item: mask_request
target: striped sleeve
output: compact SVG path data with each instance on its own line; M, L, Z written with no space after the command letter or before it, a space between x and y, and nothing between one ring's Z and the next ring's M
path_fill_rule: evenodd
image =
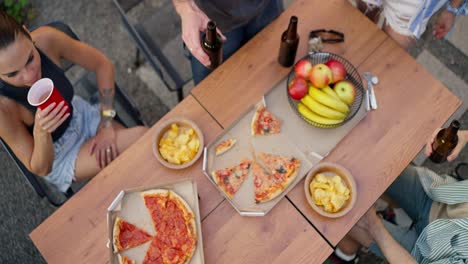
M425 191L428 195L433 201L439 202L450 205L468 202L468 180L458 181L451 177L447 175L443 175L441 176L430 170L426 168L422 167L417 167L418 175L420 179L422 185Z
M430 223L422 232L418 238L412 252L413 257L420 263L441 264L468 264L468 217L460 219L437 219ZM468 180L462 181L458 181L447 175L439 175L426 168L417 168L419 177L422 185L425 191L432 200L447 204L455 204L468 202Z

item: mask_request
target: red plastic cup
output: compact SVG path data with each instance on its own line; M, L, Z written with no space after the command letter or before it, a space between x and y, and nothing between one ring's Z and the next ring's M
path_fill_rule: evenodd
M64 106L68 106L68 107L65 113L69 113L70 111L69 105L64 99L60 92L55 87L52 80L48 78L42 78L34 83L31 87L28 93L27 99L29 104L37 107L41 109L41 110L45 108L54 102L55 102L57 106L60 102L64 101Z

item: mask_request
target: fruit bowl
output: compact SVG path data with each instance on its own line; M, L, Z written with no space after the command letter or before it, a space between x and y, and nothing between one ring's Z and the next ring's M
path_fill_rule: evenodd
M323 216L333 218L337 218L342 216L346 214L354 207L356 200L356 184L354 179L350 172L346 169L340 165L334 163L326 162L321 162L310 170L306 177L305 182L304 188L307 201L314 211ZM340 177L343 183L349 190L349 198L345 202L341 208L336 212L328 212L324 210L324 207L315 203L310 190L310 184L319 173L331 178L333 174Z
M153 152L157 160L163 165L171 169L184 169L194 164L200 157L203 151L204 145L204 140L203 135L200 129L193 121L183 118L173 118L164 122L156 128L155 138L153 142ZM164 154L162 151L163 146L161 145L164 140L166 146L172 150L168 153L171 155L171 159L166 158L168 151ZM174 162L174 157L184 157L186 156L191 158L181 159L181 162ZM193 147L191 140L198 141L198 148ZM177 127L177 132L172 131L175 124ZM187 147L182 147L183 144ZM191 150L191 147L196 149ZM187 132L191 129L191 132ZM168 138L172 138L169 141Z
M364 89L361 78L358 71L356 69L351 63L339 55L327 52L317 52L315 53L310 53L298 61L304 60L308 60L312 65L321 64L325 63L330 60L336 60L340 62L344 67L346 71L346 75L345 80L351 82L355 87L356 92L354 101L349 107L349 112L342 122L335 124L326 124L314 121L306 117L299 112L298 107L299 102L291 97L288 91L288 86L292 80L296 79L296 75L293 67L289 73L286 88L287 97L290 104L296 114L308 123L314 126L321 128L333 128L338 127L344 124L353 118L359 110L365 95Z

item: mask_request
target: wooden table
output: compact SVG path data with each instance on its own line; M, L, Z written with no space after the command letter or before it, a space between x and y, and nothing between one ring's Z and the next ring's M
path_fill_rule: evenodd
M197 183L200 200L203 239L206 263L285 263L285 259L293 259L297 263L310 263L311 258L321 264L333 251L330 246L295 208L288 200L284 199L274 212L263 218L252 218L240 217L202 173L202 159L188 169L177 171L168 169L159 164L153 155L152 146L156 127L165 120L172 117L185 117L192 120L199 125L208 143L222 132L221 128L193 97L189 96L151 128L145 135L121 155L29 235L48 263L109 263L107 244L107 227L106 216L107 208L119 192L123 189L155 184L172 179L194 177Z
M363 16L345 0L298 0L276 20L261 32L193 90L189 96L160 121L146 134L31 233L31 238L48 263L108 263L106 209L120 190L190 176L195 177L199 190L205 263L322 263L339 241L415 156L433 130L443 124L460 104L459 100L428 73L372 23ZM307 204L303 192L303 182L299 183L267 216L258 218L241 217L202 174L201 160L187 170L175 171L164 168L153 158L152 149L155 127L165 119L175 116L182 116L193 120L200 126L205 136L206 144L210 142L265 93L285 77L290 70L278 65L276 61L280 35L286 28L291 15L299 16L299 33L302 38L297 57L305 56L307 48L306 41L310 29L327 28L343 31L347 38L345 44L327 45L325 49L343 56L356 66L360 72L371 70L379 76L380 82L376 89L379 109L368 114L337 146L325 160L337 162L350 169L357 181L358 195L356 207L345 217L333 220L323 218L314 213Z
M379 109L371 112L341 141L325 160L338 163L349 169L356 179L358 190L356 207L344 217L337 219L324 218L312 211L305 198L302 180L287 196L334 247L418 153L434 130L442 125L456 110L462 104L459 100L400 47L346 1L298 0L276 20L241 49L199 85L193 89L192 93L223 127L227 127L250 106L258 102L265 93L286 77L290 69L281 67L276 61L280 42L270 40L280 35L287 25L291 15L297 15L299 19L299 35L305 39L311 29L322 28L330 28L345 32L345 44L325 46L325 51L336 53L348 59L360 72L371 71L379 77L379 84L375 88ZM296 59L305 56L307 52L306 42L302 38Z

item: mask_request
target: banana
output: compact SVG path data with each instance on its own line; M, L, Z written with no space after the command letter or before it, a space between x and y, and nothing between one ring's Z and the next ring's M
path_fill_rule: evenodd
M327 86L324 88L322 88L322 91L331 96L341 101L341 100L336 93L332 88L329 87L331 86Z
M338 124L344 121L342 120L344 119L332 119L326 118L316 114L308 108L304 104L300 103L299 102L297 106L300 113L300 114L312 121L322 124L327 125L331 125Z
M313 99L310 95L307 95L301 99L301 102L311 110L317 114L324 117L334 119L343 119L347 116L345 114L333 109L326 106L320 103Z
M338 99L336 99L333 97L315 88L311 88L310 90L309 88L309 95L314 99L320 103L334 109L339 111L345 114L348 114L350 110L348 106L344 103Z

